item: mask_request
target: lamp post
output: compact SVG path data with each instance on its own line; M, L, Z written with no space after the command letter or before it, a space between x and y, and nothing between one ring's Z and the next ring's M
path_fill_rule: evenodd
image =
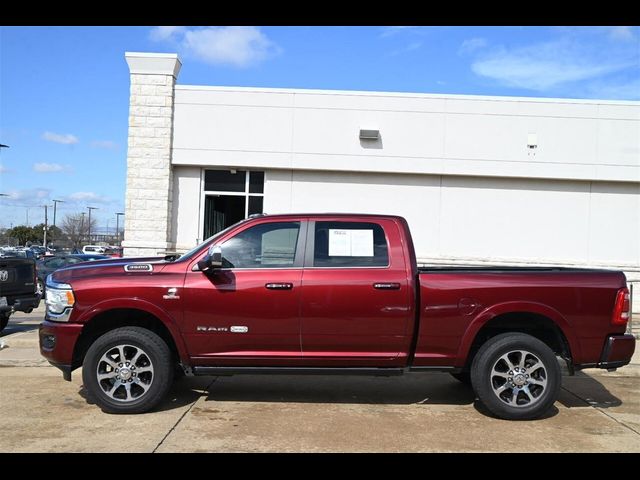
M119 220L120 216L122 216L125 214L123 212L119 212L117 213L116 214L116 231L117 241L119 248L121 245L120 237L119 224Z
M87 209L89 210L88 223L88 239L90 245L91 243L91 214L92 210L99 209L96 207L92 207L88 206Z

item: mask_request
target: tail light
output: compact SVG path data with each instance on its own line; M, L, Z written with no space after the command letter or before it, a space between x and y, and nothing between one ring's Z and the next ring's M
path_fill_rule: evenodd
M630 294L628 288L621 288L617 293L611 324L617 326L625 326L629 320L630 312Z

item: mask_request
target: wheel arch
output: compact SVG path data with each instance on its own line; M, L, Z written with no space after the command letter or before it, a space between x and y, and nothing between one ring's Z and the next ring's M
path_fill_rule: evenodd
M569 322L556 310L547 305L531 302L508 302L491 307L477 315L466 330L457 355L457 367L468 368L481 345L490 338L501 333L505 333L510 331L529 334L541 340L570 363L580 358L580 349L578 341Z
M165 312L156 306L144 301L120 301L116 299L111 301L102 303L97 305L81 317L84 324L81 334L74 347L73 360L73 367L75 368L81 365L87 350L96 339L107 332L120 327L135 326L145 328L159 335L167 344L178 360L185 365L189 365L189 358L185 343L174 320Z

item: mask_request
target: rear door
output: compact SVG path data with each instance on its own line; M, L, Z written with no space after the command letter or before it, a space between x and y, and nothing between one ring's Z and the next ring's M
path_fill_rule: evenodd
M319 219L309 222L302 286L301 310L302 344L305 364L311 366L393 366L405 364L409 349L414 312L412 284L407 273L399 228L391 219L374 219L363 221L348 221L337 219Z

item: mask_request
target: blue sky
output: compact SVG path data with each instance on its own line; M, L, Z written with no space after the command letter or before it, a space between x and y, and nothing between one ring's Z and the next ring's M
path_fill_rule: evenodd
M177 83L190 84L360 90L624 100L640 100L640 27L31 27L0 27L0 143L11 146L0 150L0 192L9 196L0 197L0 228L26 223L27 210L31 226L44 220L44 204L60 198L59 216L86 210L87 205L100 208L93 212L101 227L115 227L115 212L123 211L125 190L129 80L124 51L178 52L184 64Z

